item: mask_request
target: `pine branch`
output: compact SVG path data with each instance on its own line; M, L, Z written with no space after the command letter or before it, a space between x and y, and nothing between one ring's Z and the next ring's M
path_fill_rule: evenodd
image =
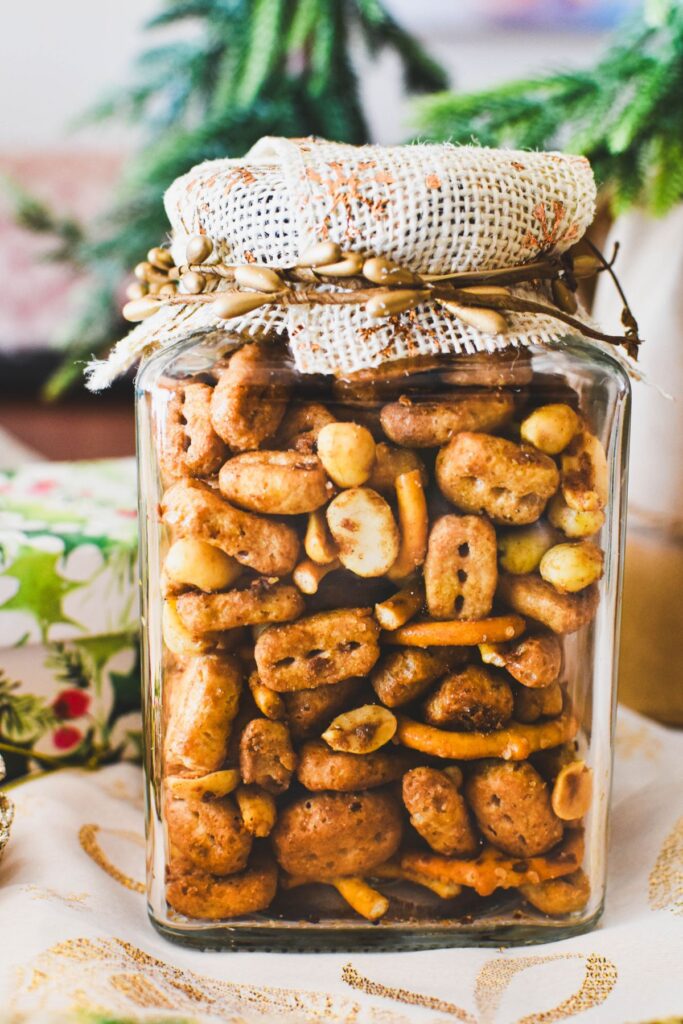
M517 81L494 89L462 96L444 92L415 103L415 118L420 138L534 149L563 149L588 156L598 179L611 197L613 212L621 212L638 203L661 215L683 199L683 94L683 7L679 0L650 0L642 14L591 69Z

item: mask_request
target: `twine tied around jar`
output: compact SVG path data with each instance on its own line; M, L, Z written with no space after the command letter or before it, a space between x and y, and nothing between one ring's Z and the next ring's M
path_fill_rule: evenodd
M571 253L593 217L595 186L587 160L555 153L525 153L455 146L353 147L316 140L263 139L243 160L210 161L172 184L165 201L173 229L171 248L154 248L135 269L136 282L128 288L124 317L140 325L114 349L107 362L89 365L89 388L98 391L141 356L194 336L227 330L250 338L285 333L299 371L343 374L418 355L500 350L507 347L558 341L568 328L600 344L623 347L629 357L637 359L638 327L612 269L616 250L608 261L589 243L589 253ZM609 272L622 298L624 335L605 335L581 310L575 293L579 279Z

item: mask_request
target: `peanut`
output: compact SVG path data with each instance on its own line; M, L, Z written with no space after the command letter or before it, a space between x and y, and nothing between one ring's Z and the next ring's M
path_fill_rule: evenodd
M338 546L338 557L343 566L361 577L372 577L384 575L396 561L399 551L399 533L390 506L378 493L368 488L351 488L340 493L329 505L327 511L327 521L333 537Z
M589 537L599 532L605 521L605 515L602 510L578 511L567 504L561 492L551 498L547 511L549 522L570 538L578 538Z
M500 566L505 570L516 575L534 572L537 568L545 552L556 542L557 536L552 528L544 521L538 521L529 526L499 531L497 545L498 549Z
M522 422L520 432L521 439L548 455L557 455L565 449L580 428L581 422L578 416L570 406L562 403L545 405L535 410Z
M193 587L206 592L218 591L227 588L238 578L242 571L242 567L236 560L210 543L195 538L183 538L175 542L170 548L166 558L164 569L167 580L178 587Z
M171 793L174 798L186 800L191 798L202 799L206 796L218 798L226 796L236 788L240 781L240 775L238 769L226 769L198 777L190 777L172 776L167 779L167 784Z
M393 738L397 727L396 717L387 709L378 705L364 705L337 716L321 736L333 750L357 754L367 754L379 749Z
M317 435L318 456L325 470L334 483L343 488L359 487L367 481L371 473L375 457L375 442L369 430L355 423L336 422L324 425Z
M542 557L539 568L541 577L552 585L561 593L575 593L598 581L603 576L604 556L602 551L590 541L581 541L576 543L566 543L557 545L549 549Z
M565 503L578 512L595 512L605 508L608 496L609 475L605 451L599 439L585 428L576 435L561 460L561 488Z
M556 816L562 820L572 821L583 817L589 809L592 801L592 791L593 773L582 760L575 760L562 767L555 780L551 798L552 808Z
M254 837L263 838L269 835L275 825L276 817L276 805L273 795L255 784L237 786L235 798L246 831Z

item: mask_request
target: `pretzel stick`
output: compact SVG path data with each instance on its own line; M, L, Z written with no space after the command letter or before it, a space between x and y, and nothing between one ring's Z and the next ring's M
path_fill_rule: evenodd
M428 530L428 514L420 469L416 469L399 475L395 483L401 539L398 557L387 574L391 580L401 580L412 574L425 560Z
M336 559L326 564L320 564L308 558L298 564L293 571L292 576L293 581L302 593L309 595L317 593L321 581L331 572L340 567L340 562Z
M492 732L451 732L420 723L402 715L397 715L398 724L395 737L404 746L435 756L451 760L471 760L490 757L497 757L507 760L524 760L533 752L555 747L574 738L578 732L579 722L569 707L565 706L561 715L555 719L538 724L529 725L514 723L505 728Z
M522 634L526 627L525 619L513 614L477 620L446 620L442 621L426 620L410 624L393 631L382 632L381 639L388 643L393 644L423 647L438 646L473 646L482 643L502 642L513 639Z
M377 920L385 914L389 906L389 900L372 887L362 878L357 876L339 877L328 879L321 879L312 877L285 875L280 877L280 884L283 889L288 890L304 885L315 884L329 885L335 888L350 906L360 915L371 921Z
M401 866L406 870L415 871L443 882L451 882L473 888L481 896L489 896L498 888L508 889L561 877L572 873L580 866L584 852L583 829L567 830L562 845L550 854L526 859L512 858L490 846L486 846L478 858L470 860L451 858L431 853L406 852L400 859Z
M395 630L401 627L415 615L423 605L425 600L424 590L420 584L414 583L407 585L391 597L375 605L375 617L384 630Z

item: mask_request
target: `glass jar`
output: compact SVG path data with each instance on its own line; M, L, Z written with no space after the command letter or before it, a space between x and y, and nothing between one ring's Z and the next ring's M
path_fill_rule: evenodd
M285 340L251 341L220 332L164 349L144 363L137 380L148 797L148 888L151 918L162 934L202 947L310 949L417 949L451 945L495 945L546 941L584 932L598 921L604 901L630 386L623 368L602 350L571 336L552 346L397 361L346 379L296 373Z

